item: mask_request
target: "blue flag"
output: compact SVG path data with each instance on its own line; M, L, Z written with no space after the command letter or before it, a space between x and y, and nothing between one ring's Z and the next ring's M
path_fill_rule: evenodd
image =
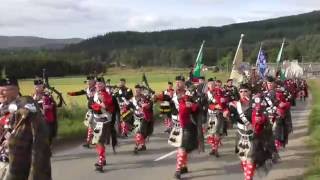
M267 61L264 51L261 49L260 49L257 60L257 69L258 67L259 74L262 79L264 78L267 67Z

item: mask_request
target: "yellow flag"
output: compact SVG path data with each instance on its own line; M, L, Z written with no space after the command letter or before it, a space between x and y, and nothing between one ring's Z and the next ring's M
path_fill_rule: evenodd
M234 58L232 66L232 70L230 75L230 79L233 79L234 84L237 86L244 80L243 74L240 69L241 65L243 61L243 53L242 44L242 40L244 36L244 34L241 34L241 35L237 50L235 55Z

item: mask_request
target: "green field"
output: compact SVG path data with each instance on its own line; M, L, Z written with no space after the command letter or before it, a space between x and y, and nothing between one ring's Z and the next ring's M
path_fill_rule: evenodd
M50 85L61 91L66 102L67 106L63 107L58 110L59 124L59 139L65 139L79 137L84 137L85 133L85 128L82 123L86 110L86 97L84 96L73 97L67 96L67 92L80 90L86 88L86 84L84 82L86 76L74 76L76 77L49 78ZM120 78L126 78L128 87L133 88L136 83L141 83L143 71L146 74L150 87L157 92L161 92L167 88L167 81L174 81L175 76L182 74L187 77L188 73L188 69L181 69L149 68L142 69L109 69L107 73L104 75L105 79L111 79L111 84L115 85L118 84ZM19 80L20 90L23 95L31 95L33 92L33 80L31 79ZM220 80L225 81L229 76L225 73L216 73L205 71L204 74L206 78L215 77Z
M182 74L187 77L188 73L188 69L181 69L149 68L142 69L111 69L104 75L105 79L111 79L111 83L114 85L118 84L120 78L125 78L127 81L127 87L133 88L136 83L141 83L142 77L142 73L145 72L150 86L153 89L157 92L164 90L167 86L167 81L174 81L175 76ZM85 97L70 97L66 95L67 92L80 90L86 87L86 85L84 82L86 76L77 76L73 77L53 78L49 78L50 85L55 87L58 90L62 92L66 102L74 104L79 104L80 106L84 106L86 102ZM28 79L19 81L21 93L25 95L29 95L33 93L33 83L32 79ZM224 73L213 73L205 70L204 74L206 78L215 77L222 80L225 80L229 77Z

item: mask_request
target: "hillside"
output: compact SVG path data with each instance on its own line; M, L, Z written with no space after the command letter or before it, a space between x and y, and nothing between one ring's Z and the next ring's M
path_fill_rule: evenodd
M64 47L65 45L70 44L78 43L83 40L79 38L65 39L49 39L36 37L28 36L0 36L0 49L4 49L21 48L39 48L56 49L60 49Z
M302 42L305 38L310 42L310 37L318 39L320 32L320 11L313 11L313 12L297 15L258 21L227 25L220 27L205 27L185 29L170 30L155 32L133 32L129 31L123 32L112 32L85 40L80 43L67 46L64 50L67 52L85 52L88 57L110 62L116 62L140 66L141 64L150 65L159 65L163 64L171 66L175 66L188 65L194 61L194 56L202 41L207 40L205 45L207 53L205 60L208 64L216 64L221 58L227 56L230 52L234 53L237 44L241 33L246 35L244 40L245 54L250 61L254 61L260 42L264 41L265 47L271 61L275 61L274 60L283 37L287 39L285 58L296 58L312 51L304 47L307 42ZM317 47L314 44L306 46L311 46L314 59L320 58L320 53ZM304 46L300 47L301 42Z

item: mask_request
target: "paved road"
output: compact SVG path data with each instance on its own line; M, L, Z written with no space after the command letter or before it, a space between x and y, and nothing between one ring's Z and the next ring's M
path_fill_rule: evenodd
M112 153L111 147L107 147L107 165L104 173L95 172L93 164L96 162L96 154L94 149L85 149L78 145L74 145L68 149L59 151L53 155L52 163L53 175L53 180L103 180L107 179L112 180L168 180L173 179L173 175L175 171L175 148L171 147L167 144L167 135L162 132L164 127L158 125L154 134L147 145L147 151L143 152L138 155L134 155L132 151L134 146L132 138L124 139L120 139L121 144L116 155ZM305 142L307 138L307 120L310 109L310 100L307 102L298 102L297 107L294 107L292 112L294 124L294 131L290 137L289 144L286 150L280 153L281 157L281 162L273 167L268 176L262 177L256 175L254 179L302 179L302 175L308 163L311 152L307 148ZM208 180L214 179L217 180L238 180L243 179L243 175L240 169L239 160L234 153L234 131L230 131L229 136L223 139L223 145L220 152L221 157L217 159L208 155L208 152L204 153L193 152L190 156L189 161L189 169L190 173L183 175L183 179ZM169 156L159 161L154 160L169 153L172 152Z

